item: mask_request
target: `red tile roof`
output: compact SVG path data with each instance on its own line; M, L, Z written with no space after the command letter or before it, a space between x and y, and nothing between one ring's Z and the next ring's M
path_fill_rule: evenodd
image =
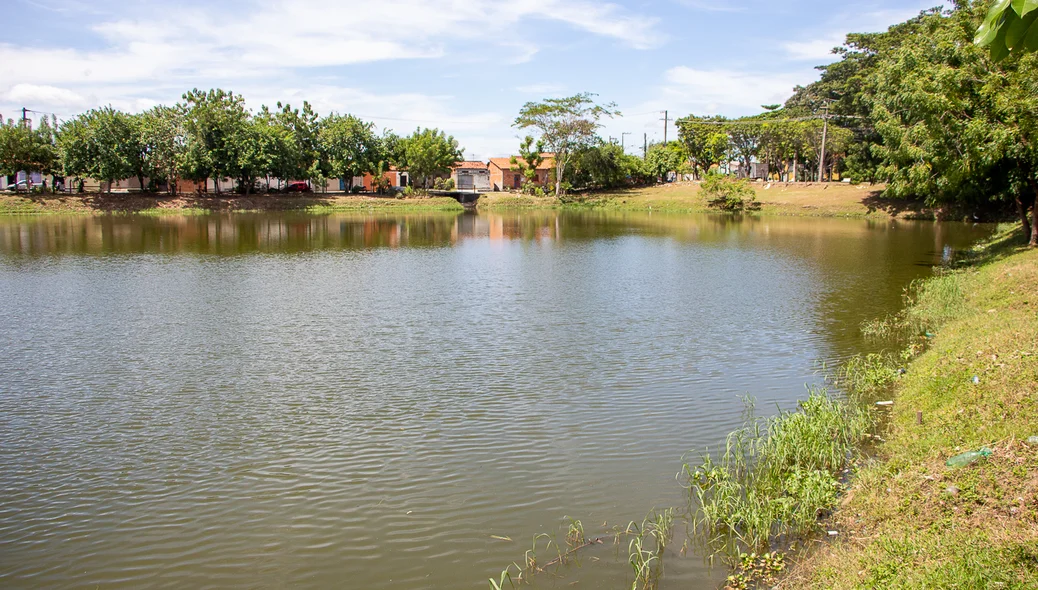
M465 162L460 162L451 167L453 169L487 169L488 167L487 163L479 161L463 161Z
M549 170L554 168L554 153L544 153L541 154L544 158L537 168L539 170ZM511 161L511 157L507 157L503 158L491 158L490 163L503 170L510 170L512 166ZM526 165L526 161L522 158L516 157L517 163L524 165Z

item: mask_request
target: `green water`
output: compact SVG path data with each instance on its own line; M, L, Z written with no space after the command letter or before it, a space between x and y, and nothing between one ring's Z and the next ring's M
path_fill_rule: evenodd
M521 560L534 534L557 530L566 515L582 520L589 537L642 518L653 508L685 505L676 475L684 452L715 444L740 423L744 395L754 395L762 412L791 407L819 377L816 369L867 348L857 329L861 321L897 310L905 286L992 229L984 226L856 220L550 212L484 215L312 216L279 213L174 217L0 217L0 586L7 588L482 588L510 562ZM626 551L608 544L585 551L579 564L535 580L540 587L630 588ZM664 588L713 587L726 575L696 555L680 556L683 530L665 555Z

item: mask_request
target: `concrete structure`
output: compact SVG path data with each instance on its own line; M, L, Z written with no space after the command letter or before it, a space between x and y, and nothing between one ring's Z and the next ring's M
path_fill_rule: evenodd
M482 162L466 161L458 164L452 168L451 177L457 190L489 191L492 187L488 165Z

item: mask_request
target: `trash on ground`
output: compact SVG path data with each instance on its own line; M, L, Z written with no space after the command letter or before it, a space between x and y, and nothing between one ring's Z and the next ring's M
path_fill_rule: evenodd
M963 467L974 463L983 458L991 457L992 453L990 449L984 447L975 451L970 451L951 457L946 462L947 467Z

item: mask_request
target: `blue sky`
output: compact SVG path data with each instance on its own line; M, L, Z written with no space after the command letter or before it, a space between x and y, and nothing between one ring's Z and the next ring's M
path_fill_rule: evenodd
M608 121L602 136L624 137L630 153L639 153L645 132L651 142L663 139L662 110L674 118L692 113L736 116L760 112L759 105L785 101L794 86L818 79L814 66L831 61L830 50L849 32L878 31L936 4L930 1L853 0L836 4L819 0L710 2L703 0L629 0L607 3L590 0L387 0L378 2L347 0L257 0L161 2L144 0L2 0L0 20L6 24L0 44L0 113L6 118L20 115L22 106L67 117L103 104L133 111L175 102L190 88L222 87L244 95L250 106L308 100L322 114L333 111L360 115L404 135L419 126L438 126L458 138L467 156L483 159L514 152L520 132L510 127L520 107L528 101L586 91L597 93L602 102L616 102L624 117Z

